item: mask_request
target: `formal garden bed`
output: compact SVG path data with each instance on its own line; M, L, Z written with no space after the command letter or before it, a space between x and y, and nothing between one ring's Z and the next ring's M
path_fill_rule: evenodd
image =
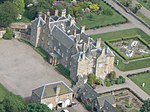
M146 41L146 42L149 46L150 42L150 37L145 33L141 30L136 28L132 29L124 30L120 31L112 32L101 34L91 36L95 41L97 38L101 38L104 41L108 41L122 39L124 37L132 37L136 35L141 35L139 36L143 39L142 40ZM123 59L123 58L116 54L115 61L115 66L121 70L124 71L132 70L137 69L148 67L150 67L150 58L147 58L140 60L128 62ZM117 65L117 61L118 59L118 63Z
M150 71L148 71L144 73L134 74L130 75L132 76L129 75L128 77L136 84L143 90L148 94L150 95Z
M125 60L128 61L138 59L150 57L150 46L145 40L144 41L140 35L136 35L136 36L127 37L123 37L119 39L116 39L104 42L107 44L107 45L121 57Z

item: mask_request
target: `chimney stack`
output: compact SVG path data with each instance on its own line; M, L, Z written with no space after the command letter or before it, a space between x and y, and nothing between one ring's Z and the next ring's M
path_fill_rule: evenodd
M85 26L82 26L81 29L81 33L85 33Z
M55 12L55 16L58 16L58 9L56 9Z
M62 16L66 17L66 9L63 9L62 11L62 15L60 16L64 17Z
M76 38L76 33L77 33L75 28L73 34L74 32L73 36L74 34L74 38Z
M101 46L101 38L98 38L96 41L96 48L100 48Z
M57 97L60 93L60 87L58 85L56 88L56 95Z
M72 17L70 21L70 25L71 27L74 23L75 25L75 18Z

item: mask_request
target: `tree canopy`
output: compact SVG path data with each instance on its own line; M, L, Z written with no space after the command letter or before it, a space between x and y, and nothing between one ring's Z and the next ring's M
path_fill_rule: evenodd
M16 19L18 15L18 11L16 6L10 2L8 1L5 2L1 4L0 5L0 27L6 27L10 25L10 23L14 22Z
M150 99L149 99L145 101L144 102L144 103L140 109L140 112L150 112Z
M27 112L51 112L50 108L45 105L45 104L36 103L32 103L28 105L27 108Z

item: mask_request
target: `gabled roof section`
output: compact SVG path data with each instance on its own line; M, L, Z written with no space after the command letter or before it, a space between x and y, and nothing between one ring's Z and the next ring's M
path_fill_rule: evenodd
M111 105L114 104L115 104L115 97L112 95L103 95L105 96L101 96L97 97L97 100L101 108L102 107L104 106L104 102L106 101L110 103Z
M74 45L74 40L71 38L64 32L59 28L56 26L54 26L54 28L52 32L53 36L62 44L67 48L69 49L70 48Z
M36 24L37 27L41 27L42 26L46 23L42 18L40 15L39 17L32 21L32 23Z
M79 89L78 94L82 94L84 97L85 98L87 99L85 100L90 100L91 101L97 97L98 95L99 94L95 91L94 90L93 88L86 83L87 84L85 84Z
M109 102L105 101L104 104L104 105L101 110L104 112L119 112L116 108L112 106Z
M73 92L73 90L67 86L64 82L60 81L59 82L49 83L51 84L46 84L43 86L36 89L31 92L35 93L40 99L48 98L56 96L57 93L56 92L57 87L61 88L60 89L59 95L61 95L71 93Z

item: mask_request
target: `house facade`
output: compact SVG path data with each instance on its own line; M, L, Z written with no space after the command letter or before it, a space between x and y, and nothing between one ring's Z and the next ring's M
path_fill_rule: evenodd
M64 108L71 104L72 102L73 90L67 86L64 82L60 81L61 82L56 82L49 84L47 84L43 86L33 90L32 92L32 96L31 98L32 102L41 103L46 104L52 111L52 109L56 109L60 107L60 108Z
M85 27L78 28L75 23L75 19L69 15L66 15L66 11L64 8L60 17L58 15L58 10L55 10L55 15L51 16L49 10L43 17L41 16L32 21L31 30L31 35L30 42L36 47L40 47L42 48L49 53L49 62L53 65L57 64L61 64L69 70L70 70L70 76L73 81L77 82L78 76L81 75L87 75L91 73L97 74L95 75L97 76L95 77L104 79L109 72L113 71L114 63L114 58L115 56L111 50L107 47L101 47L101 38L96 41L95 41L87 35L86 35L85 31Z

